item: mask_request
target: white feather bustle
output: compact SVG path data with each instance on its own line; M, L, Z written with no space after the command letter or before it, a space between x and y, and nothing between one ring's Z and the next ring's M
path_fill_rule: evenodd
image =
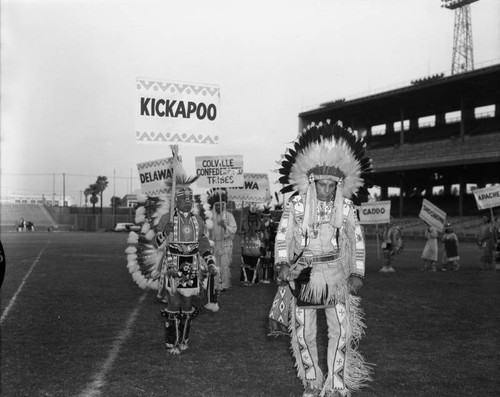
M205 222L206 227L208 230L212 230L214 227L214 221L211 219L207 219Z
M142 225L141 229L141 233L144 234L145 234L150 231L151 227L149 223L147 222L146 222Z
M144 203L146 202L148 198L145 194L141 193L137 195L137 199L138 203Z
M170 206L170 200L168 196L164 195L163 194L160 198L158 207L152 218L153 218L153 225L157 225L162 217L169 212Z
M137 244L139 239L139 238L136 232L131 231L128 236L127 243L130 244Z

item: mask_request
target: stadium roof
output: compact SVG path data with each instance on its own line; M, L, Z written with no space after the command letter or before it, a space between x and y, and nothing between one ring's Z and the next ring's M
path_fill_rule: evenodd
M341 120L350 125L374 125L383 124L391 120L396 121L401 120L401 112L404 111L404 119L421 117L439 112L444 113L460 110L463 101L476 107L494 104L500 105L500 64L446 77L437 76L426 79L421 79L408 86L347 101L341 99L326 103L313 110L303 112L299 114L299 118L307 122L319 122L329 118L333 120Z

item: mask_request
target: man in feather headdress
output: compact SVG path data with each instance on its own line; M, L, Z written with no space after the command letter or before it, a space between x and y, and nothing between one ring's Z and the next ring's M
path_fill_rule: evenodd
M213 211L213 228L209 231L211 240L214 241L214 256L220 270L220 277L216 286L219 291L228 290L231 286L231 276L230 267L232 263L233 243L233 239L237 229L237 225L234 216L226 209L227 201L227 194L225 190L219 189L213 189L206 194L208 194L207 201Z
M312 126L301 135L282 161L280 184L284 184L283 193L295 191L284 210L278 229L275 245L275 273L280 286L270 313L271 335L288 328L299 377L304 385L303 397L322 396L347 396L364 385L370 378L370 370L357 350L357 343L364 331L363 315L359 306L360 298L354 295L363 284L365 253L364 237L354 205L367 198L366 176L371 172L371 161L364 157L365 152L363 143L347 128L329 123L322 125ZM317 309L325 309L328 331L327 372L325 377L318 361L317 341Z
M178 354L186 349L190 331L192 318L194 313L193 298L199 295L203 287L202 282L210 274L215 274L219 271L216 266L209 241L205 234L205 225L201 217L192 212L194 199L192 190L189 186L195 179L179 180L175 192L175 208L173 218L169 214L165 214L159 224L161 232L156 235L156 242L159 247L164 247L165 253L160 264L158 287L158 298L165 300L168 306L161 312L165 317L165 343L169 353Z

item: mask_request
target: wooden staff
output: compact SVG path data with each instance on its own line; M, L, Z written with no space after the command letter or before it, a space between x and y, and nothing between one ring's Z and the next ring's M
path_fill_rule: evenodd
M172 222L173 220L175 208L175 200L176 182L176 178L178 170L178 145L170 145L172 151L173 159L173 165L172 186L171 192L170 213L170 221Z
M175 203L176 181L178 169L178 145L170 145L172 151L173 159L173 164L172 187L171 191L170 212L170 221L172 224L174 219ZM169 279L172 291L174 294L176 291L176 286L174 277L170 276L169 275ZM171 241L173 240L173 232L171 232L168 237L168 240Z

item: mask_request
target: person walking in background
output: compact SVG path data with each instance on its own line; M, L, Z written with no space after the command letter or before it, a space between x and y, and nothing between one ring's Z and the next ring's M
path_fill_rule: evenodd
M423 261L422 270L424 271L429 270L433 272L437 271L436 267L436 263L438 259L438 244L437 242L438 232L437 228L433 226L426 223L427 227L425 232L426 244L422 253L421 258Z
M483 219L483 224L481 225L479 230L477 243L482 251L480 259L481 264L480 267L483 270L492 270L493 268L494 253L496 249L497 243L497 231L489 216L485 215L482 219Z
M460 258L458 252L458 247L459 243L457 235L454 232L452 227L450 223L446 223L443 236L441 240L443 244L444 249L443 253L444 259L441 270L444 271L450 270L457 271L459 268L459 264Z
M497 240L496 249L494 253L495 265L495 271L500 271L500 219L497 219L495 226L495 230L497 238Z
M304 387L303 397L332 396L349 396L370 380L370 370L357 350L358 342L364 332L363 317L359 298L355 294L363 284L365 265L365 247L363 231L358 221L357 211L353 200L360 201L359 196L365 193L365 173L370 173L371 167L369 159L365 158L362 143L347 129L338 124L327 124L313 126L302 134L282 163L280 183L284 184L283 193L296 191L287 204L280 221L275 243L275 272L279 286L269 315L271 335L280 334L285 322L290 318L288 328L291 334L291 343L298 375ZM326 375L319 364L317 340L318 330L317 313L321 308L325 311L328 338Z
M241 251L242 257L240 283L244 286L251 286L259 282L258 271L262 261L266 256L265 242L267 238L267 232L266 227L260 215L257 210L257 206L252 202L242 219L241 226Z
M384 256L385 261L383 266L378 272L385 273L391 273L396 272L392 265L394 256L398 254L403 250L404 246L404 242L402 233L402 229L396 225L393 225L389 222L384 225L382 236L382 249Z
M213 227L210 231L210 239L215 243L214 252L215 259L220 271L220 278L216 284L216 288L220 291L228 290L231 286L231 276L230 267L232 263L233 243L233 239L237 229L237 225L234 217L227 209L227 193L223 190L216 190L212 189L209 193L207 200L213 210Z

